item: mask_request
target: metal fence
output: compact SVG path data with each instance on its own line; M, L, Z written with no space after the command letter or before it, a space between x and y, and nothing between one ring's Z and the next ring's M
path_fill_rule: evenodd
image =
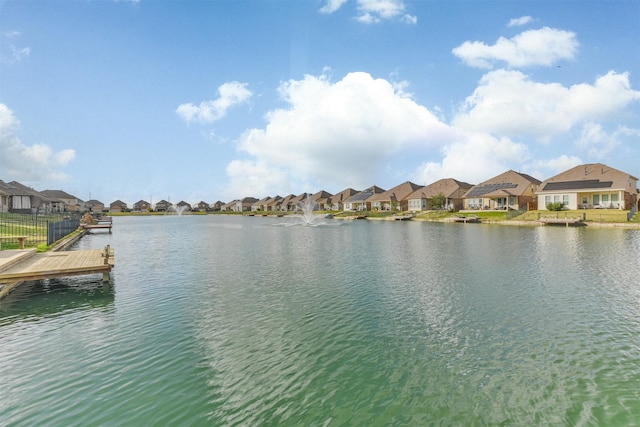
M11 239L7 239L8 236L26 236L25 243L25 247L36 247L40 245L49 245L76 230L80 224L80 216L76 214L61 213L49 214L34 213L32 214L8 213L0 213L0 236L5 236L3 246L7 247L17 246L18 241L12 242Z

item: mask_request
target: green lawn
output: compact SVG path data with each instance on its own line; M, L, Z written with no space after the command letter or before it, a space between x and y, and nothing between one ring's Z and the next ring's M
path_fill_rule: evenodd
M587 222L625 223L627 222L627 215L628 211L624 210L610 209L588 209L586 210L565 210L557 212L543 210L529 211L515 218L517 220L526 220L533 221L543 217L566 218L583 218Z

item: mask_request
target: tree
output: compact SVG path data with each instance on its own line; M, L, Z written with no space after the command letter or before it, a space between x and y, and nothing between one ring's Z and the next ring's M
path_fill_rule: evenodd
M438 194L430 198L430 202L432 210L433 209L443 209L446 205L446 196L442 193L438 193Z

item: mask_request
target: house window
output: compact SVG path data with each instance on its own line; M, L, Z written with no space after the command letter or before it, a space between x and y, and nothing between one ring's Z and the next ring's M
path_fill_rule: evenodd
M551 204L551 196L545 196L545 206L549 204L550 202Z
M598 195L593 195L593 205L596 206L600 204L600 196Z
M516 197L512 196L510 196L509 199L509 205L512 206L516 204Z
M560 201L560 195L556 195L552 196L554 197L554 203L559 203Z
M609 202L609 195L607 194L603 194L602 197L602 203L606 203L605 204Z
M563 206L568 206L569 204L569 196L567 195L563 195L562 198Z
M587 205L588 203L588 199L585 195L583 198L582 196L582 203L583 205Z

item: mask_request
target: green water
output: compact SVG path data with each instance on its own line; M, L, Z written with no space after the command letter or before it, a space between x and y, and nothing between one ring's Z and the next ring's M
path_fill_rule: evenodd
M301 425L310 426L467 425L640 425L640 231L632 230L569 228L323 220L310 227L295 219L184 216L115 218L113 234L99 233L83 238L76 249L114 247L117 254L112 286L103 286L99 277L86 276L22 286L0 304L0 425L216 426Z

